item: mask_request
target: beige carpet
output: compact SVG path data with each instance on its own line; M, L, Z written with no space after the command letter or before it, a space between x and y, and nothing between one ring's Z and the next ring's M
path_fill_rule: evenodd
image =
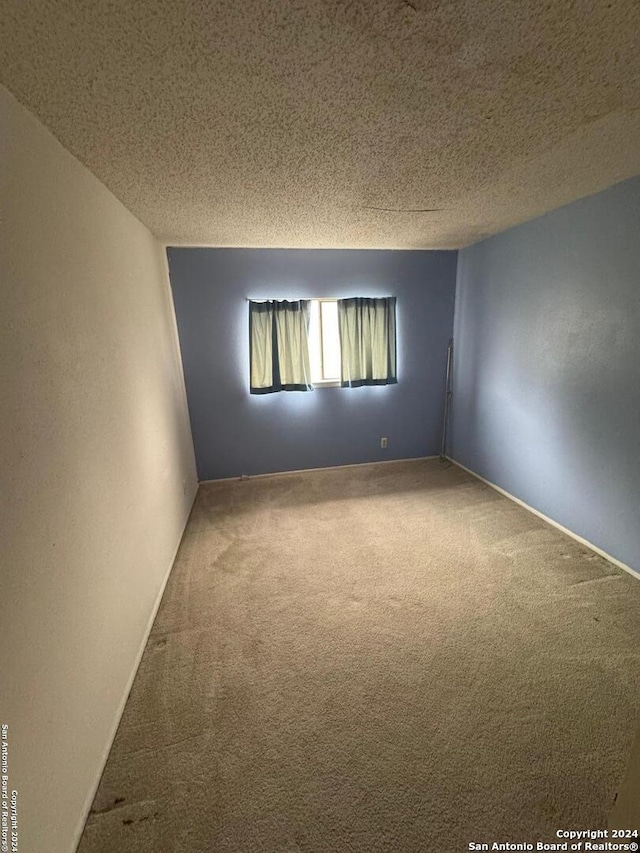
M206 485L200 492L78 851L157 853L248 853L356 851L465 851L471 842L555 840L555 830L605 827L640 718L640 583L458 469L429 460Z

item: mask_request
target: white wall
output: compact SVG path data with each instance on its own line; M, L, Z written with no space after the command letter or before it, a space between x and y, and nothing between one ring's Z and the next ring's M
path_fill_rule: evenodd
M9 788L18 790L20 850L31 853L67 853L74 849L127 693L156 603L170 569L197 487L183 379L164 251L149 231L30 114L0 86L0 383L1 571L0 722L9 725Z

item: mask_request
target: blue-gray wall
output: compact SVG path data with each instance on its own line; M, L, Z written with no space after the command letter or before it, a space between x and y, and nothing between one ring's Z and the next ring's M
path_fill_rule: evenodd
M635 178L460 251L456 302L452 457L628 565L640 571L640 178Z
M447 341L452 332L457 252L341 250L274 250L169 248L168 256L199 476L201 480L252 474L430 455L439 453ZM248 394L248 298L382 296L397 295L398 353L398 385L350 389L322 388L309 393L285 392L268 395ZM390 444L386 452L380 449L380 437L387 436Z

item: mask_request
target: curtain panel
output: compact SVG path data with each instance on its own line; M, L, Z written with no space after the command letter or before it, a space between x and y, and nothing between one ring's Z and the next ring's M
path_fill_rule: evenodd
M396 297L370 298L359 297L338 300L338 311L341 354L341 387L357 387L365 385L381 385L397 383L396 360Z
M249 301L250 351L250 394L262 394L283 391L306 391L312 389L310 368L308 334L310 315L310 300L284 301L269 300L262 302Z

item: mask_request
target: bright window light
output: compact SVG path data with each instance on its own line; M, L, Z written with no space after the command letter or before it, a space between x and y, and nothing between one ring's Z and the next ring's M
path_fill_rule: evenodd
M336 385L340 383L340 365L341 359L338 323L338 308L336 299L311 299L311 307L309 337L311 376L312 384L331 384Z

